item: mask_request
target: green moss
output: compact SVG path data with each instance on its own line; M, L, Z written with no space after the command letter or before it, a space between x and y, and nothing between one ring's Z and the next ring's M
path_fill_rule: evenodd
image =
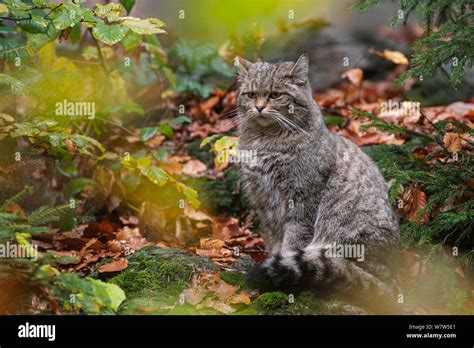
M234 286L245 287L246 283L245 282L245 278L243 274L243 273L235 271L222 271L220 275L222 280L223 280L227 283Z
M120 309L120 314L161 314L168 313L177 302L182 291L189 286L189 281L193 272L214 272L218 267L208 258L195 255L179 249L170 248L170 249L151 246L143 248L128 258L130 264L123 272L108 281L118 285L126 292L127 299Z
M207 211L214 215L236 215L243 205L249 206L240 202L239 203L240 197L238 187L238 168L229 168L224 172L224 176L222 178L213 180L206 178L198 178L188 179L182 178L182 181L198 191L203 210Z
M246 308L237 314L254 315L305 315L328 314L345 314L344 304L337 301L328 301L317 299L311 292L305 292L292 298L287 294L280 292L268 292L261 295Z

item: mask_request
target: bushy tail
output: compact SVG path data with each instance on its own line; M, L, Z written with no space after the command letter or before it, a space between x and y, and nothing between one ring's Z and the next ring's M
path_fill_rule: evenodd
M356 263L346 259L326 256L324 247L314 246L309 246L304 249L289 250L272 256L261 264L250 270L247 277L248 285L263 291L280 290L288 292L297 292L307 290L320 294L336 294L358 300L370 298L370 301L395 303L395 297L391 288L375 276L356 265Z

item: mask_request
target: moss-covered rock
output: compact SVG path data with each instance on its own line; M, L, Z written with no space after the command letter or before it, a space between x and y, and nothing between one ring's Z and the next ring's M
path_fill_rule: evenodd
M305 292L295 296L276 291L277 292L271 292L263 293L244 310L237 314L250 315L310 315L333 314L352 314L349 307L343 303L338 301L329 301L318 299L310 292Z
M201 257L176 248L171 249L151 246L143 248L128 258L130 264L123 272L108 281L118 285L126 292L127 299L119 311L123 314L162 314L170 312L182 292L189 284L193 272L214 272L218 267L207 257Z
M127 295L127 299L120 307L119 314L169 314L173 315L222 314L213 309L206 308L198 310L192 305L181 303L180 296L184 290L190 286L190 281L193 273L207 272L212 273L217 271L218 267L207 257L198 256L180 249L149 246L141 249L134 254L128 257L129 265L125 270L108 281L121 287ZM328 301L319 299L309 292L305 292L294 296L276 291L261 294L248 305L236 306L237 311L232 314L255 315L303 315L326 314L359 314L343 303L338 301ZM250 292L246 287L244 273L237 271L221 271L221 279L232 286L236 286L245 291Z
M244 287L246 286L245 277L243 273L236 271L222 271L220 275L222 280L226 282L227 284L235 286Z

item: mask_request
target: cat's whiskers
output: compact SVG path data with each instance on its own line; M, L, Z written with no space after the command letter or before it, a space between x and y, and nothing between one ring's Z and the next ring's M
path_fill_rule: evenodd
M284 123L288 125L290 127L284 127L290 130L295 131L295 130L303 133L307 135L308 135L308 132L306 131L300 126L293 121L288 119L279 113L273 110L269 110L270 114L274 116L276 120L279 120Z

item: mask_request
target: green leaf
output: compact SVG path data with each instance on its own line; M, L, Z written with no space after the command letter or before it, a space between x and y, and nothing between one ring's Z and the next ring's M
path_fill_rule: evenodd
M200 143L200 148L202 148L213 141L221 136L221 134L216 134L209 136L202 140L201 145Z
M0 84L5 84L9 85L12 93L18 95L24 95L26 91L27 87L26 83L9 75L0 73Z
M94 11L98 16L102 18L106 18L109 22L113 22L118 20L120 16L124 13L124 8L122 5L114 3L110 3L106 5L104 5L96 4L96 9L95 7Z
M185 123L191 123L192 121L190 118L184 115L181 115L169 121L169 124L172 125L179 125Z
M69 37L71 41L73 44L78 42L80 40L81 30L81 23L77 23L72 29L69 35Z
M56 29L61 30L65 29L69 27L73 27L76 24L81 21L82 17L82 10L81 6L73 3L65 3L60 14L53 19L53 24Z
M67 186L64 188L63 192L64 196L68 199L72 197L83 190L86 185L91 184L94 182L90 179L86 178L75 178L68 182Z
M169 138L172 138L173 136L173 130L168 123L163 123L158 127L158 131Z
M112 45L122 40L125 36L128 30L129 29L120 25L108 25L104 23L100 23L93 28L93 36L97 39L109 45Z
M155 135L158 131L158 127L146 127L141 129L139 134L141 138L143 141L147 141L154 137Z
M195 209L199 208L200 204L199 200L198 199L198 195L197 191L184 184L180 183L178 183L178 190L182 192L186 198L188 202L192 204L192 205Z
M173 71L170 68L166 67L162 67L163 71L166 77L171 84L172 88L175 88L176 84L176 76Z
M165 26L164 22L156 18L152 18L142 19L134 17L122 17L120 19L122 24L130 28L134 32L141 35L155 34L166 33L166 31L162 28Z
M119 4L120 2L124 7L126 9L127 13L130 13L132 9L135 4L135 0L119 0Z
M46 7L48 4L48 0L32 0L33 4L38 7Z
M98 288L102 290L107 296L107 306L116 311L120 305L126 298L126 296L124 292L118 285L110 283L106 283L96 279L91 278L87 278L87 280L94 284Z
M237 145L238 141L238 137L224 136L218 140L214 143L213 150L218 151L220 151L231 148Z
M136 164L139 169L142 170L147 168L151 166L151 162L150 158L146 157L140 157L142 158L135 159Z
M139 114L143 116L145 112L141 106L139 104L135 103L124 103L122 104L113 106L105 108L102 112L106 114L115 113L121 111L123 111L127 113L135 113Z
M164 169L155 166L151 166L147 168L146 168L140 172L144 175L144 176L152 182L160 187L164 185L168 180L168 175Z

